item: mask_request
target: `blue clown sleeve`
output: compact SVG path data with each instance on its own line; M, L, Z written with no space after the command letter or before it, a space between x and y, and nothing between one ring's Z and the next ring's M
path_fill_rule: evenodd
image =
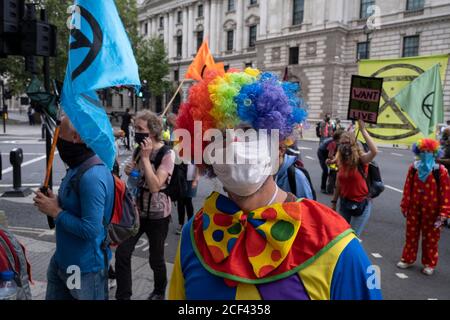
M381 300L382 298L380 283L380 275L376 266L373 266L363 249L357 238L355 238L348 244L341 254L334 270L331 288L331 300Z

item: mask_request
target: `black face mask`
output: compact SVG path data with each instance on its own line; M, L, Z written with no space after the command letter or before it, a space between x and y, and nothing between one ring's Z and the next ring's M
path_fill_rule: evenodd
M351 156L352 152L352 148L350 144L343 144L339 145L339 151L340 153L344 159L348 159Z
M57 148L62 161L66 163L70 168L76 167L95 154L90 148L88 148L86 144L82 143L73 143L60 138L59 138L57 142Z
M144 140L150 136L149 133L140 133L136 132L134 138L135 142L140 145Z

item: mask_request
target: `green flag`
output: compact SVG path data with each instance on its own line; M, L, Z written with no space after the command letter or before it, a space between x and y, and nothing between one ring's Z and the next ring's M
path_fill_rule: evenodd
M414 122L416 126L425 136L429 136L435 129L437 124L443 122L444 115L443 112L443 92L439 69L439 64L437 64L421 75L398 93L394 98L402 108Z

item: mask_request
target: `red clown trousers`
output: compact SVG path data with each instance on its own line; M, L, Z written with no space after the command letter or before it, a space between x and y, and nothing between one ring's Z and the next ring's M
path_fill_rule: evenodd
M439 185L433 174L430 174L424 182L419 179L417 169L411 166L405 183L401 205L402 211L407 213L406 230L406 242L403 250L402 261L411 264L416 261L420 238L422 238L422 264L426 267L436 268L438 260L438 244L440 237L440 228L433 227L440 216L448 217L450 210L450 180L446 169L441 165L439 168Z

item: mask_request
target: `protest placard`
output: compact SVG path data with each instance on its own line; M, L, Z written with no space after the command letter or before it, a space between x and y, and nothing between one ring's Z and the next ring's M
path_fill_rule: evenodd
M379 111L379 106L382 93L383 78L364 77L363 76L353 75L352 77L350 99L347 119L352 120L356 120L361 119L368 123L376 124Z

